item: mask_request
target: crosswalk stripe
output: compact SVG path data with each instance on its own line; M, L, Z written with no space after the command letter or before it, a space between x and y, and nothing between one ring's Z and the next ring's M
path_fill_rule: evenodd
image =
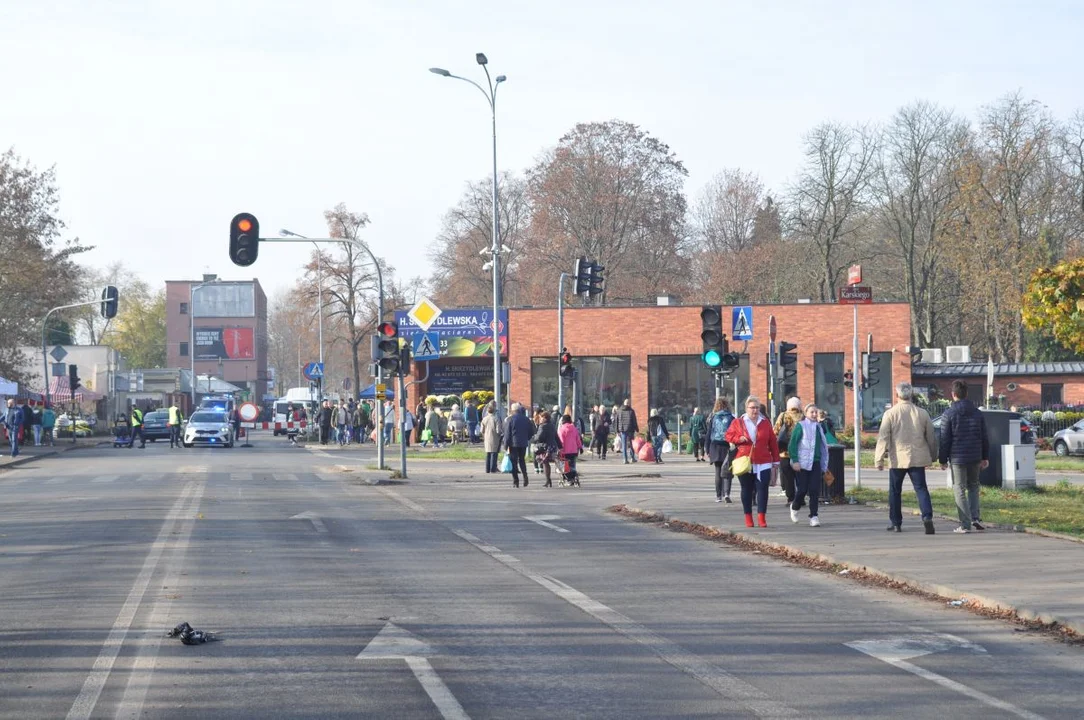
M273 477L276 481L285 482L296 482L298 479L296 474L290 473L275 473Z
M176 473L185 474L192 474L205 473L209 472L209 467L205 465L186 465L178 468Z
M251 481L253 477L251 473L234 472L230 474L230 480L233 482L240 482Z
M104 475L96 477L91 480L92 483L111 483L117 480L118 476L116 475Z
M52 485L62 484L66 483L69 479L68 477L56 477L45 480L45 484Z

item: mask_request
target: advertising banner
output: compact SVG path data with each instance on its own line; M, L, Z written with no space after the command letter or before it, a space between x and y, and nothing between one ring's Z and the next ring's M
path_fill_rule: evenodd
M227 317L255 317L255 303L254 286L252 282L241 282L237 283L222 282L210 284L205 284L192 292L192 317L222 318Z
M232 360L254 360L254 332L252 328L218 328L196 327L195 332L195 360L213 360L217 359Z
M439 342L439 352L441 357L492 357L492 310L484 308L466 308L460 309L444 310L428 329L428 333L437 335ZM412 343L414 334L424 332L404 311L397 311L395 317L401 337ZM507 310L501 309L499 317L498 329L502 355L508 355L508 319Z
M469 390L493 390L493 369L491 364L480 363L475 365L437 365L432 367L428 383L429 393L437 395L460 394Z

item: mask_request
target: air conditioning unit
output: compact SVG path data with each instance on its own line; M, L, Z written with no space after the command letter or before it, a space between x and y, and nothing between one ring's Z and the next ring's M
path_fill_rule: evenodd
M967 363L971 362L970 350L970 346L946 346L946 363Z
M923 348L921 351L921 363L937 364L945 362L944 361L942 348Z

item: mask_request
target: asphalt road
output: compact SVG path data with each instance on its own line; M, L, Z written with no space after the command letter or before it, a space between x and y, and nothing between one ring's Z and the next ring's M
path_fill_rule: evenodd
M535 475L528 489L512 490L506 476L485 476L473 465L414 461L408 484L374 487L363 482L372 455L314 452L258 435L255 448L171 450L160 442L137 450L87 449L0 472L0 717L470 718L789 717L1080 717L1084 651L931 603L849 583L750 553L614 518L602 510L615 502L635 503L656 492L704 492L703 472L694 466L607 468L578 489L544 489ZM219 635L215 642L190 647L163 635L181 620ZM662 477L621 477L660 471Z

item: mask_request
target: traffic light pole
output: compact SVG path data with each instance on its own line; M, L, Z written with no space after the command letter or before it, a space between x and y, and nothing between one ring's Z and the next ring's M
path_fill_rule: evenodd
M43 319L42 324L42 347L43 369L43 380L45 401L48 405L51 401L47 355L46 350L46 330L49 317L55 312L62 310L101 304L102 300L94 300L55 307L49 310Z
M559 286L557 302L558 314L558 335L557 340L558 358L564 351L564 342L563 319L564 309L563 292L564 280L570 276L566 273L561 273L559 279ZM561 412L564 407L564 379L560 373L560 361L559 359L558 372L558 406Z
M858 321L858 304L853 304L853 366L855 375L854 380L853 406L854 418L854 470L856 487L861 488L861 434L860 381L857 376L861 363L859 352Z

